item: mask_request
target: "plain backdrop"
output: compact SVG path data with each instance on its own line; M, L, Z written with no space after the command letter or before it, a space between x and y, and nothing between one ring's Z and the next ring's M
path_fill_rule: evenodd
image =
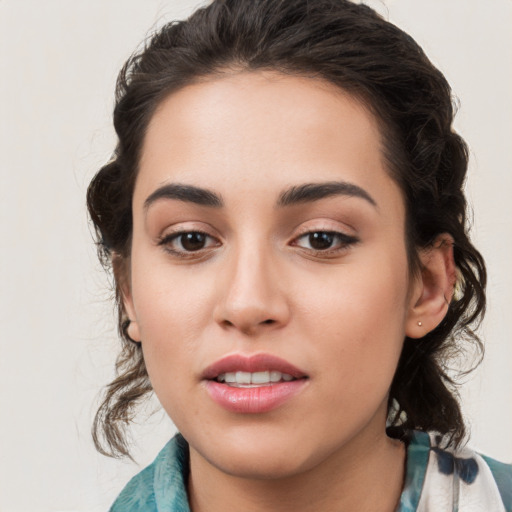
M117 347L109 282L97 262L85 210L85 192L92 175L109 158L115 142L111 120L115 77L123 62L150 32L167 20L187 16L199 1L177 0L0 0L0 508L1 512L105 511L127 480L152 459L172 433L172 425L162 412L141 420L133 431L137 463L111 460L97 454L90 439L90 426L101 387L111 378ZM489 271L489 312L481 333L487 345L486 361L462 386L464 409L472 433L471 444L479 450L506 461L512 461L512 350L510 322L512 318L512 63L512 0L390 0L368 2L413 36L450 81L461 105L455 125L471 146L471 163L467 191L474 210L473 238L487 260Z

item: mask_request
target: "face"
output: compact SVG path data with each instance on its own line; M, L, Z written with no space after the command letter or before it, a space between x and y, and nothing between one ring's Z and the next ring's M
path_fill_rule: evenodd
M204 461L225 473L264 478L291 475L313 468L329 458L346 456L354 447L384 435L388 392L399 358L415 295L409 275L404 235L405 215L401 192L385 168L377 122L360 102L333 86L317 80L266 73L243 73L182 88L164 101L153 116L147 132L133 198L133 239L125 306L132 321L131 336L140 339L151 382L162 405L191 446L191 461Z

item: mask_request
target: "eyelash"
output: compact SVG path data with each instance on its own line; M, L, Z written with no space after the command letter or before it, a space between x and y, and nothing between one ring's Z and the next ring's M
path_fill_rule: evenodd
M344 233L330 230L317 229L306 231L293 239L291 245L297 247L307 252L316 256L323 257L335 256L347 250L352 246L359 242L358 238ZM201 230L185 230L166 235L159 239L158 245L163 247L165 251L174 256L182 258L192 258L204 255L205 251L212 247L218 247L221 243L211 235ZM180 240L184 235L199 235L216 242L210 246L200 248L196 250L186 250L183 246L183 240L181 240L182 249L176 249L172 247L173 242ZM298 242L309 237L309 241L311 246L311 237L318 234L331 237L338 242L338 247L333 248L319 249L301 247Z
M329 230L316 229L307 231L295 238L292 245L300 247L297 242L302 239L309 239L309 243L311 246L311 237L314 235L319 235L328 236L337 241L337 247L330 247L325 249L301 248L317 256L326 257L331 256L335 256L347 250L352 246L359 242L358 238L341 232Z
M204 254L205 249L210 247L203 247L196 250L189 251L185 249L174 249L171 244L185 235L200 235L212 240L216 240L212 235L200 230L184 230L166 235L159 239L158 245L163 247L165 251L175 256L182 258L189 258ZM213 246L219 246L218 240ZM184 244L181 242L182 248Z

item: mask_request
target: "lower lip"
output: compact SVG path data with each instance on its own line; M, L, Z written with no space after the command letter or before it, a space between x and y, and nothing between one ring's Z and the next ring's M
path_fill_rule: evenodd
M281 382L260 387L242 388L233 387L213 380L206 381L206 388L211 398L218 404L229 411L239 413L252 413L252 414L269 412L279 407L287 402L303 389L308 379L298 379L287 382Z

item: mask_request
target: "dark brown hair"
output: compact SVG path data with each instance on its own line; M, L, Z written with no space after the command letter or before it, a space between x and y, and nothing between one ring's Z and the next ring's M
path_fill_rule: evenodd
M374 113L380 124L384 151L390 174L400 186L406 203L406 234L411 272L419 271L418 249L430 246L440 233L449 233L454 239L454 256L458 274L457 290L442 324L419 340L406 339L389 395L390 423L412 428L437 431L456 444L462 441L465 431L454 382L446 371L453 355L472 347L481 355L482 345L472 329L484 314L486 273L482 257L469 240L463 187L467 168L468 152L464 141L452 129L454 112L450 87L441 72L435 68L412 38L369 8L344 0L216 0L184 21L168 23L154 35L143 49L128 60L118 76L114 121L118 142L112 159L96 174L89 187L87 197L88 209L96 231L100 258L107 268L126 261L130 254L132 223L132 198L142 144L147 126L156 108L164 98L181 87L209 77L237 71L269 70L326 80L356 96ZM117 377L108 387L94 422L93 435L97 447L103 454L128 455L125 430L132 418L134 407L151 389L140 345L131 342L126 332L127 321L118 289L117 300L122 348L116 365Z

